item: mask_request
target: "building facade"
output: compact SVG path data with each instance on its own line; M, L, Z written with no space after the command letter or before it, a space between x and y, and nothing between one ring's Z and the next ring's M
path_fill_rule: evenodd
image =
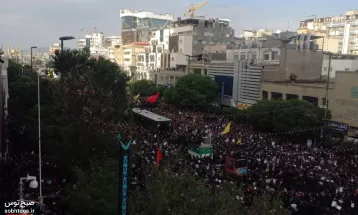
M122 66L125 72L130 76L139 76L140 74L141 73L137 73L137 53L141 53L145 52L145 47L149 46L149 43L147 42L136 42L131 44L122 46L123 58L123 62ZM137 77L137 79L142 79L142 77Z
M353 71L358 71L358 56L345 55L333 55L331 61L331 65L330 78L335 78L337 70L338 71L350 71L355 72ZM329 55L325 55L323 61L322 72L322 76L328 76L329 59Z
M332 120L335 121L347 124L353 129L358 129L358 72L348 71L337 71L335 82L330 83L328 87L328 107L332 112ZM305 100L319 107L326 107L326 83L322 82L305 81L299 82L298 81L293 83L289 82L263 82L261 88L261 100L270 99L284 99L282 100L296 99Z
M253 66L247 65L245 61L236 60L232 63L228 62L211 62L207 64L207 75L213 79L220 87L222 96L222 101L225 105L229 105L248 104L253 104L260 101L261 85L262 67Z
M55 43L49 47L49 53L50 55L54 55L56 51L61 51L61 47L59 43Z
M120 11L120 16L122 20L122 41L125 46L134 42L148 42L150 39L153 31L159 30L164 28L169 27L174 20L174 16L170 14L165 14L165 15L139 11L134 11L126 9Z
M340 54L349 54L354 55L358 54L358 10L346 11L345 15L319 18L309 19L300 22L300 27L297 31L304 33L310 32L312 34L324 36L324 42L322 39L322 47L324 47L324 51L336 52ZM328 46L325 45L327 42Z
M231 20L223 19L201 19L197 18L193 19L186 19L182 20L179 18L174 24L172 33L169 39L169 50L171 54L171 62L170 64L172 68L183 65L186 65L188 61L188 56L194 56L203 54L205 52L204 47L208 45L218 45L233 46L235 42L234 31L229 24Z

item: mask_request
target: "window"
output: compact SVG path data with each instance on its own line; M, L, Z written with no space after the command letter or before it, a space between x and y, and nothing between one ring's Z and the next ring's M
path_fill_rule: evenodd
M256 54L252 54L251 57L252 60L256 60L257 57Z
M160 42L163 42L164 36L164 30L160 30Z
M269 54L264 54L264 60L269 60L269 56L270 58Z
M278 60L278 52L277 51L273 51L272 54L272 60Z
M182 39L180 39L179 43L182 44Z
M324 67L324 71L327 71L328 68L326 67Z
M179 49L179 52L182 53L182 49Z
M345 71L350 71L350 68L345 68Z
M246 56L245 55L241 55L240 58L240 60L245 60Z

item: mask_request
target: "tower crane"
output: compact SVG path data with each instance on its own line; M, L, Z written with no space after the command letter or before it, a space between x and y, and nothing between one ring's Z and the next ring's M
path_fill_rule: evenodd
M208 3L208 1L206 1L197 5L194 5L192 4L188 11L184 13L184 17L185 16L189 15L191 18L194 18L194 11L195 11L202 7Z

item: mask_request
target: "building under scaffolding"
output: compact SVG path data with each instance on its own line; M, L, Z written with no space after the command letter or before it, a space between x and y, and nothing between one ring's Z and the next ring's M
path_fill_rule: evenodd
M120 16L122 20L122 37L123 45L130 44L134 42L148 42L152 36L152 32L156 30L166 28L170 26L174 20L174 16L170 14L164 14L166 15L150 13L150 12L133 11L125 9L120 11Z

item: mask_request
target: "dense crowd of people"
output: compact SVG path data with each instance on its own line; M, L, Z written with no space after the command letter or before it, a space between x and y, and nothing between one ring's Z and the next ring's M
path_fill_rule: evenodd
M187 165L192 167L195 175L202 177L208 182L218 185L232 181L245 184L245 191L257 193L268 192L283 198L286 204L294 213L301 214L358 214L356 206L358 202L358 174L356 170L358 165L358 153L357 149L338 146L331 148L324 148L319 140L314 140L312 145L303 140L296 140L290 136L272 135L255 132L246 124L237 124L232 121L230 132L226 134L221 133L230 120L226 117L217 115L194 112L190 110L178 110L168 105L161 105L151 111L168 118L172 119L172 131L154 131L141 127L136 143L141 148L137 152L140 156L134 156L148 163L155 163L156 150L159 146L168 160L181 152L188 156L176 162L175 165ZM179 147L177 141L181 141L180 145L186 146L197 137L211 136L211 143L214 148L214 158L198 158L190 156L187 152L187 147ZM247 174L243 177L228 176L225 171L225 155L235 156L239 154L247 160Z
M165 104L160 105L149 110L172 120L170 129L157 129L138 122L138 128L134 129L124 123L113 128L113 132L121 131L128 134L134 138L133 147L135 147L132 157L134 161L131 177L136 184L140 184L143 177L143 168L140 168L141 164L155 164L157 150L159 146L164 156L163 163L169 163L174 156L177 160L170 165L173 171L184 166L190 168L195 176L203 178L206 182L218 186L225 183L245 184L245 192L256 193L268 192L283 199L286 206L290 208L294 214L358 214L357 206L358 202L358 151L353 148L345 148L341 146L330 148L325 148L320 144L320 140L314 140L312 145L288 136L276 135L254 132L248 124L232 122L230 130L227 134L221 134L224 128L232 120L225 116L198 112L191 110L180 110ZM188 144L200 141L203 136L210 136L211 142L214 149L214 158L198 158L188 155ZM45 192L47 196L45 204L54 210L58 207L56 199L60 194L61 183L66 183L66 178L45 178ZM225 172L225 155L234 157L238 154L247 160L247 171L245 176L240 177ZM17 163L26 163L26 167L14 167L13 171L6 171L12 174L20 174L20 170L27 169L30 174L37 171L36 165L37 157L33 151L19 157L10 159L23 159L27 161ZM56 166L44 160L44 171L56 171ZM46 191L46 186L59 188ZM177 157L178 153L184 155Z

